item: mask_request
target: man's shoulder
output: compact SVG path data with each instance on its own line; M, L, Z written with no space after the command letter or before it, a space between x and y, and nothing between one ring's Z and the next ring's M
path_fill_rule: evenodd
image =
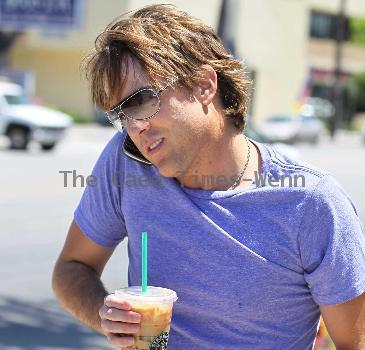
M99 160L103 160L106 162L113 163L117 168L122 164L131 160L124 151L123 147L125 140L126 136L126 132L122 133L117 131L109 140L106 144L102 151L100 155ZM137 163L133 161L131 164Z
M298 156L285 151L265 144L257 144L259 145L262 157L262 175L265 179L273 184L278 183L280 188L284 189L293 188L306 192L310 192L331 176L329 172L325 170L304 161Z
M327 208L333 207L335 203L343 207L347 207L351 210L350 206L356 210L354 205L350 197L341 185L331 173L299 159L279 151L270 146L264 145L267 153L265 168L267 172L267 178L271 178L271 184L277 182L279 191L294 193L298 194L300 199L304 200L308 206Z
M117 132L109 139L101 151L94 166L93 172L100 174L106 174L112 172L114 172L124 166L124 160L126 157L123 152L123 148L122 148L125 136L123 133Z
M122 148L125 137L126 136L125 133L117 132L110 138L110 139L107 143L104 149L104 151L108 151L107 152L122 154Z

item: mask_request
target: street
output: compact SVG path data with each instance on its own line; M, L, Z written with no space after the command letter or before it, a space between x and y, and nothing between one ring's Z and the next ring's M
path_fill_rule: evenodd
M113 128L91 126L74 126L65 139L54 152L42 152L33 144L28 152L17 152L6 149L6 141L0 142L0 162L1 166L0 179L0 224L2 239L0 250L1 261L0 272L2 279L0 286L0 350L30 349L31 350L110 349L104 337L98 335L72 319L58 306L51 289L51 275L53 266L63 244L74 210L83 191L80 177L74 188L72 181L64 188L64 175L59 171L75 171L86 178L90 174L94 163L103 146L114 133ZM358 208L361 219L365 222L365 186L363 181L365 145L362 144L359 135L341 132L333 143L325 137L317 146L302 144L297 146L300 156L303 160L330 171L339 181L351 197ZM103 280L108 290L112 291L119 287L127 285L127 271L128 263L126 245L124 241L117 249L110 261L103 275Z
M95 160L106 142L115 131L111 128L91 127L71 129L67 137L55 152L41 152L34 144L28 152L9 151L3 147L0 151L0 162L2 170L0 174L0 224L2 236L0 251L1 260L0 269L2 280L0 287L0 349L7 350L29 349L33 350L94 349L110 349L105 339L72 319L57 305L51 287L51 275L53 266L63 244L75 208L82 193L82 187L63 187L63 176L58 171L77 170L79 174L90 175ZM123 244L116 250L102 277L108 289L112 291L119 287L127 285L127 252Z

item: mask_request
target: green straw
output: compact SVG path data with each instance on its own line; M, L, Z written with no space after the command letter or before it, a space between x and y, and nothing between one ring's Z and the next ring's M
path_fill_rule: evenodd
M142 294L148 293L147 292L147 241L148 237L147 232L142 232Z

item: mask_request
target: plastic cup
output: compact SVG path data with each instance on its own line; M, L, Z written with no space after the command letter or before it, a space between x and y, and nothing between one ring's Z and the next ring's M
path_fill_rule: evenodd
M141 316L141 323L139 332L133 335L135 339L135 345L122 349L131 349L164 350L168 348L168 343L173 304L178 299L175 291L169 289L158 287L148 286L146 293L142 293L142 289L141 286L133 286L131 287L122 288L115 291L115 296L130 303L132 307L132 311L139 313Z

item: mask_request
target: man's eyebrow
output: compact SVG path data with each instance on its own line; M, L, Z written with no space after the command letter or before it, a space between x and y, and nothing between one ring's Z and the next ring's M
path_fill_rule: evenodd
M125 101L131 97L138 92L145 89L149 89L153 87L147 85L145 86L141 86L143 87L138 88L131 93L127 96L121 100L111 108L109 109L112 110L117 107Z

